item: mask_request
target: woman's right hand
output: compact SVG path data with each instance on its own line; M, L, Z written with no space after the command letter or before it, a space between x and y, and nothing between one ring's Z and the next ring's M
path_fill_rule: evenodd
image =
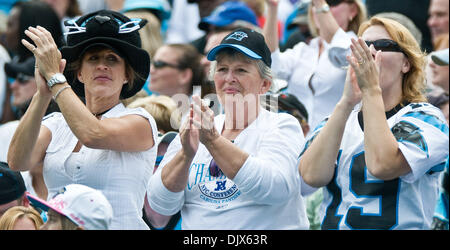
M36 63L42 76L46 79L50 79L53 75L57 73L61 73L61 61L62 57L61 53L57 47L50 32L42 27L38 26L35 28L30 26L26 31L25 29L25 34L33 41L35 45L32 44L26 40L22 38L22 43L29 51L33 53L36 59Z
M199 143L199 130L195 128L193 124L194 116L193 104L191 104L189 117L187 119L183 125L180 129L180 138L182 146L182 149L185 156L192 159L195 155L198 149Z
M362 95L360 88L359 88L355 72L353 68L349 66L346 77L344 89L343 94L341 98L340 103L346 106L351 109L357 104L361 101ZM355 59L348 56L347 55L347 60L351 60Z

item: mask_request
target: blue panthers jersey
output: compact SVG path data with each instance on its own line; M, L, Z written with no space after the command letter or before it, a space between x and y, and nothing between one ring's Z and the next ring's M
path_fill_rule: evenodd
M412 171L405 175L393 180L385 181L376 178L369 173L365 163L364 140L364 133L358 121L358 111L353 111L348 119L336 163L334 177L324 190L324 199L320 209L320 213L322 220L322 229L429 229L431 224L435 206L438 196L439 174L444 168L449 149L448 145L449 139L448 126L441 111L430 104L424 103L413 103L404 107L388 119L388 123L391 130L398 142L400 149L410 166ZM326 122L325 120L313 133L310 141L319 132Z

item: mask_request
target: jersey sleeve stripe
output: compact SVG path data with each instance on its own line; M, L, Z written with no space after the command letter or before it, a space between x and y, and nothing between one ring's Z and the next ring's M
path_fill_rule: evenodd
M433 115L425 113L426 112L420 111L412 111L414 112L409 112L402 116L407 117L412 117L418 119L427 123L435 127L448 136L449 136L449 128L446 123L442 121L437 117Z

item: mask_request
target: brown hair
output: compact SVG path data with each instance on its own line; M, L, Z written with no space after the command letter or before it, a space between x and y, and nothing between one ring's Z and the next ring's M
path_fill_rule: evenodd
M203 86L206 80L205 75L201 61L202 56L195 47L189 44L169 44L165 45L178 51L177 64L180 69L190 69L192 72L192 78L190 83L191 87L194 86ZM192 88L189 90L192 91Z
M384 27L392 39L394 41L399 44L400 47L407 57L410 64L410 70L403 75L402 96L402 102L425 102L426 98L424 94L426 88L425 77L426 55L421 50L417 41L408 29L396 21L387 18L373 17L370 20L362 24L357 35L360 36L370 27L376 25L380 25Z

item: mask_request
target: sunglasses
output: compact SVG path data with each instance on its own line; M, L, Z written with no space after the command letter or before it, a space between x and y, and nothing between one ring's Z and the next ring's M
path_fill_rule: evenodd
M16 80L19 84L23 85L27 84L30 80L34 78L33 76L29 76L22 73L18 73L15 78L16 79L12 78L8 78L8 79L11 84Z
M331 7L337 6L338 5L343 2L344 2L348 3L352 1L347 0L326 0L326 3Z
M386 52L400 52L405 54L406 55L399 45L395 41L388 39L378 39L380 40L370 41L365 41L365 42L369 48L372 44L377 51L380 50Z
M163 67L168 67L180 69L180 66L172 64L162 61L153 61L152 64L156 69L165 68Z

